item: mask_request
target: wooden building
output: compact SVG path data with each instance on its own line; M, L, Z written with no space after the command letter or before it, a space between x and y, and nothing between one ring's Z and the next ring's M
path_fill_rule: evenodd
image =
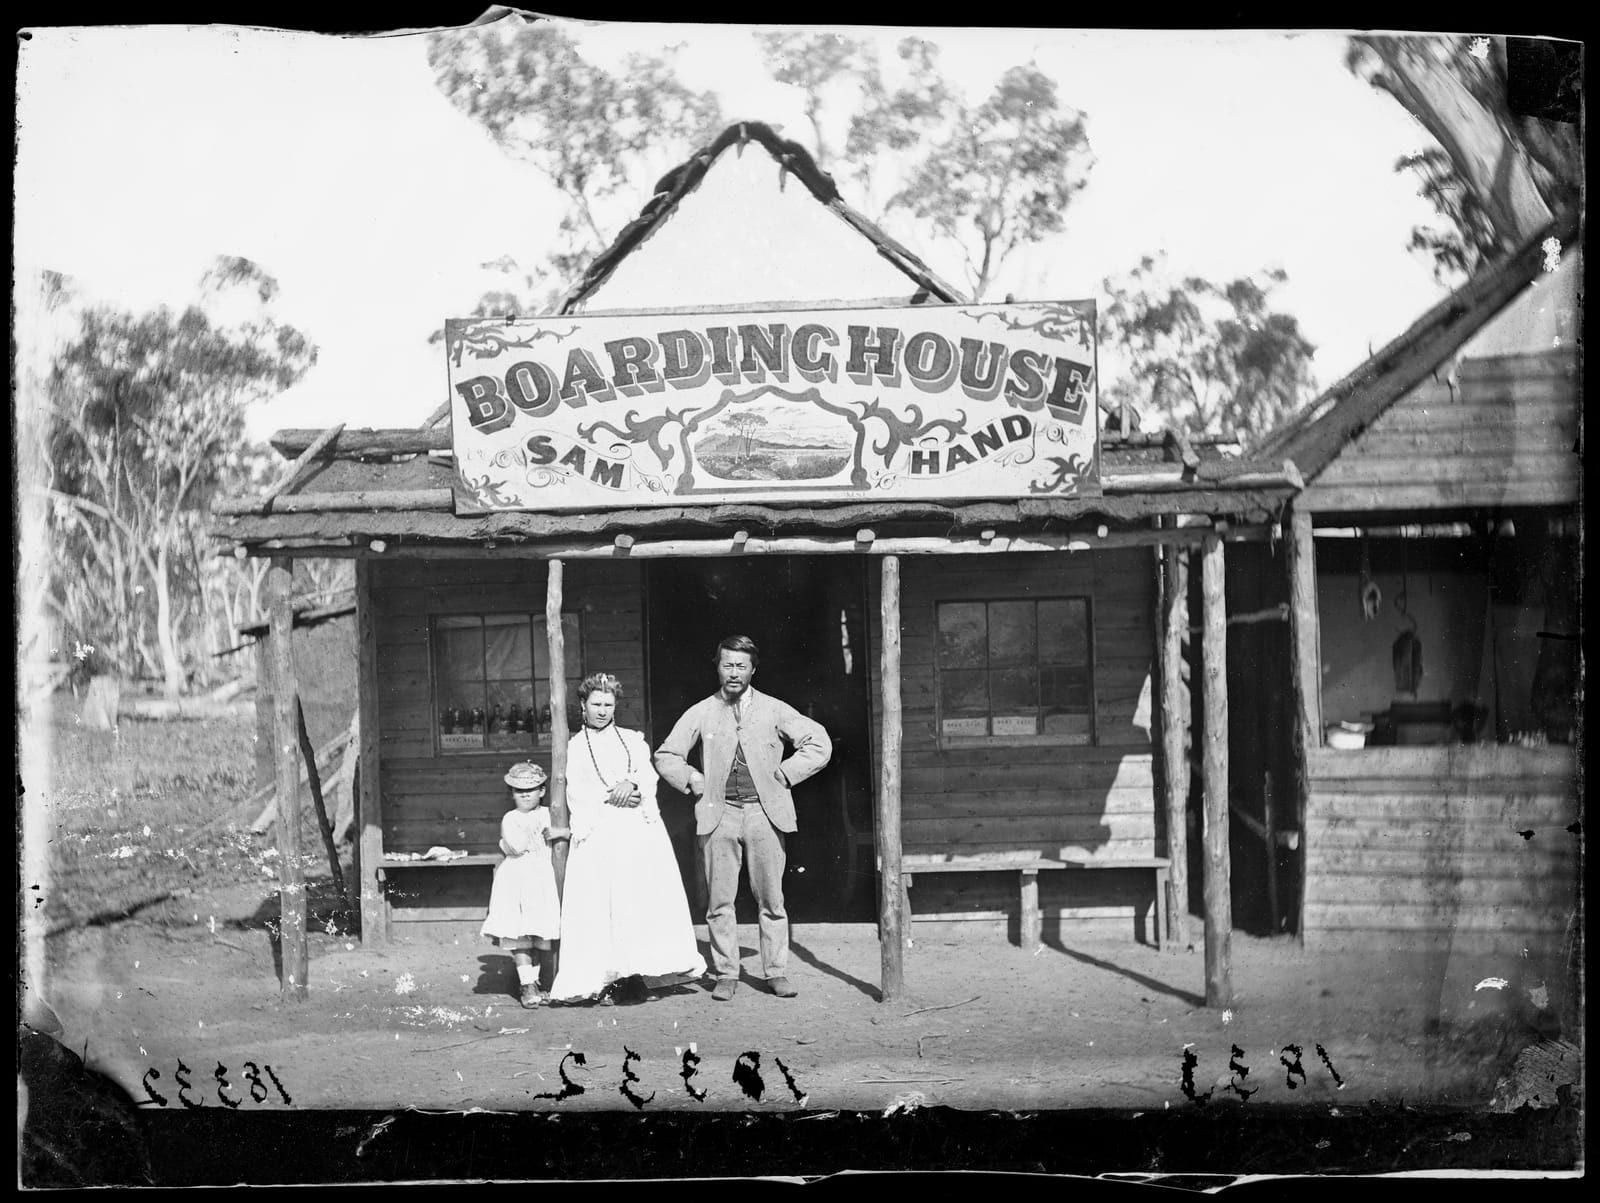
M1179 662L1189 623L1182 577L1192 550L1202 587L1205 729L1193 739L1206 793L1207 997L1226 1001L1227 868L1224 547L1266 540L1300 481L1285 463L1201 458L1183 437L1110 429L1094 443L1098 489L996 496L806 499L674 496L668 504L485 511L466 487L445 407L421 430L279 432L273 446L296 462L270 496L222 505L212 534L234 553L272 557L280 581L296 556L354 557L361 712L360 880L363 940L427 936L431 925L482 917L510 761L528 755L559 768L575 681L602 668L625 682L618 720L658 742L684 707L715 688L710 655L721 636L743 631L762 647L758 686L814 714L836 738L834 762L797 791L800 831L790 842L787 888L792 921L878 921L885 951L885 996L897 987L907 899L916 924L1034 941L1088 924L1154 941L1173 923L1186 927L1187 692ZM647 322L756 309L896 308L927 321L963 299L910 253L850 208L801 147L748 123L731 128L663 181L648 205L563 301L560 316L636 315ZM660 804L681 855L690 900L698 900L689 801L664 789ZM491 352L452 329L454 363ZM445 861L405 860L437 846L469 855Z
M1568 224L1482 272L1264 443L1260 455L1291 460L1305 479L1284 532L1294 609L1293 697L1299 712L1303 894L1296 923L1311 948L1351 940L1553 954L1581 923L1581 690L1578 674L1582 438L1577 229Z

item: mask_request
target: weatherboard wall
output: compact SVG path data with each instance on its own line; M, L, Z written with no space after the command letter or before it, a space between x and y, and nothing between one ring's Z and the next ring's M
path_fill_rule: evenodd
M1308 948L1327 947L1348 939L1487 948L1516 956L1559 951L1581 889L1575 752L1570 748L1491 745L1444 745L1353 750L1315 749L1308 756L1309 792L1305 837L1306 875L1303 933Z
M497 853L501 817L511 805L503 774L518 759L531 759L550 769L550 748L443 754L438 750L430 694L429 618L442 613L521 611L543 615L547 580L545 561L489 555L479 559L375 561L374 604L377 647L380 786L383 792L383 831L385 852L423 852L435 845L476 854ZM639 566L627 563L579 562L564 565L564 608L581 616L582 645L578 657L568 650L568 698L574 701L581 671L610 671L625 682L616 721L627 727L644 728L644 638ZM445 870L388 870L391 917L397 921L481 919L486 911L492 869L486 866Z
M1450 372L1440 372L1402 398L1353 439L1295 500L1298 509L1315 513L1570 505L1578 501L1581 466L1577 443L1579 394L1576 355L1569 349L1460 359Z
M1102 864L1165 853L1164 823L1157 815L1150 716L1155 662L1153 559L1145 548L1093 552L902 557L901 568L903 742L902 826L904 852L946 855L1081 858ZM1085 596L1091 601L1094 744L940 748L935 663L935 607L940 601ZM1039 897L1047 937L1062 929L1148 935L1153 918L1149 870L1048 871L1039 875ZM917 875L909 900L919 932L987 931L1016 934L1018 877L1014 871ZM869 574L873 645L881 646L880 575ZM881 667L875 653L871 663L872 696L880 697Z

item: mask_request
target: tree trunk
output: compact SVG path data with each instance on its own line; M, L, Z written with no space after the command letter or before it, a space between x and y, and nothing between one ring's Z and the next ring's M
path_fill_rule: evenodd
M1485 105L1471 92L1457 67L1408 46L1408 39L1389 37L1360 38L1381 59L1384 69L1377 82L1425 127L1447 154L1466 185L1484 207L1504 249L1521 244L1547 225L1553 216L1534 179L1518 138L1501 115Z
M175 616L173 612L169 574L169 548L164 544L159 544L155 554L155 568L152 575L156 596L156 635L166 696L174 699L183 692L184 674L174 632Z

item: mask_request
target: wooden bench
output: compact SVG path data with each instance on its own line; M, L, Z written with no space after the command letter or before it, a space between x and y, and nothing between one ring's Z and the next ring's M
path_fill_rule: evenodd
M499 852L489 854L472 854L447 860L407 859L392 859L386 855L379 864L376 877L381 881L387 880L387 872L392 870L429 869L464 867L497 866L504 858Z
M1014 872L1018 873L1020 945L1030 952L1041 945L1042 919L1038 898L1038 872L1048 870L1089 869L1148 869L1155 873L1154 944L1159 949L1165 941L1165 909L1170 859L1165 857L1144 857L1111 859L1065 858L1027 858L1010 855L967 855L958 860L951 854L927 853L906 853L902 855L901 879L905 921L909 927L912 916L909 895L915 877L920 874L960 872Z

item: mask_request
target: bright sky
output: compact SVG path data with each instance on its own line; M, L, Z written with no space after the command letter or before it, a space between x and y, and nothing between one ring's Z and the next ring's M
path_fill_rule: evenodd
M447 398L444 352L427 338L448 317L466 314L492 280L480 265L508 254L531 265L556 225L554 198L530 169L509 161L435 89L421 36L356 38L220 27L34 29L20 51L15 227L17 275L48 267L71 275L90 296L133 307L182 303L216 254L252 258L281 282L281 317L307 331L320 348L319 364L302 383L249 416L254 435L293 425L416 425ZM1396 334L1442 294L1425 263L1405 250L1411 226L1432 216L1410 180L1392 172L1396 157L1428 145L1426 132L1396 105L1345 72L1341 35L1204 31L883 30L887 45L908 32L939 40L948 70L978 97L1008 66L1032 59L1058 79L1062 101L1084 111L1096 164L1059 237L1037 250L1001 286L1021 300L1097 297L1102 277L1132 268L1143 254L1165 251L1175 272L1220 278L1281 266L1291 279L1280 300L1319 348L1314 370L1326 386ZM683 75L692 86L717 88L728 117L765 120L804 142L809 134L798 92L766 78L744 27L606 25L585 35L596 57L684 42ZM954 283L960 270L889 221L888 228Z

